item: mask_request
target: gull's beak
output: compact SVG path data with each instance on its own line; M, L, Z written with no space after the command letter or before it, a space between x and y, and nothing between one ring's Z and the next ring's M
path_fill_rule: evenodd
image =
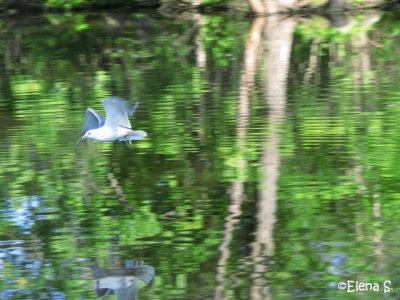
M83 134L78 140L76 144L76 146L79 146L81 142L85 139L85 137Z

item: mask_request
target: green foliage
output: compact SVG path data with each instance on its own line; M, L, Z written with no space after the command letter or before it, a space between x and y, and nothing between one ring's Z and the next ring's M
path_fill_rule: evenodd
M43 4L47 7L52 8L57 8L70 9L87 5L89 2L89 0L46 0L45 4Z
M125 5L131 2L133 5L136 1L136 4L140 3L140 0L132 0L128 1L116 0L46 0L43 5L46 8L62 9L66 10L86 8L97 7L109 7L113 6L117 7L125 4Z
M237 45L242 45L244 41L244 34L241 38L236 36L234 31L238 29L230 22L226 22L226 20L223 16L217 15L212 15L210 16L204 16L204 23L201 32L203 39L204 44L209 52L209 54L213 59L216 63L218 67L224 67L228 66L233 57L236 57L239 53L235 52L241 48Z

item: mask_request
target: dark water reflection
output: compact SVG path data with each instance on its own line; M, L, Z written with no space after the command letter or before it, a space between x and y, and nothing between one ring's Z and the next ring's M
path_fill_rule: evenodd
M397 256L398 236L400 122L399 89L399 22L391 13L368 12L358 15L318 17L301 19L272 17L251 20L234 16L190 15L172 20L148 12L135 14L48 15L6 20L2 24L0 103L0 123L2 130L0 145L0 299L93 299L114 289L116 293L107 299L130 299L139 286L138 299L368 299L395 298L400 287ZM121 143L89 143L74 147L81 129L86 106L102 111L100 99L115 94L141 103L132 123L135 127L146 130L150 137L135 143L133 151ZM348 280L378 283L381 291L349 293L337 289L337 282ZM384 294L383 282L391 280L393 291ZM145 273L135 273L140 266L147 268ZM129 297L129 284L136 284ZM138 277L145 283L136 286Z

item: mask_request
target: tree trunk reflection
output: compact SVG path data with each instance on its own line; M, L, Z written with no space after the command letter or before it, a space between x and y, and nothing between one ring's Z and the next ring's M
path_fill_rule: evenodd
M257 56L261 42L262 34L265 22L265 18L257 18L253 20L248 39L246 42L244 60L244 67L241 75L240 88L238 107L238 118L236 131L238 147L240 158L237 164L238 174L238 179L231 184L230 195L231 202L228 209L229 213L225 220L225 228L223 232L223 239L219 249L221 253L220 257L218 261L216 280L217 286L215 290L214 299L225 299L223 294L225 279L225 265L230 255L229 246L231 242L235 225L238 221L237 217L241 215L241 206L244 196L244 174L247 167L247 162L244 157L246 149L246 130L248 125L249 111L249 105L250 92L254 84L254 80L257 64Z
M265 66L266 70L265 77L265 87L267 96L266 100L269 109L268 134L264 144L261 162L264 176L261 182L257 206L255 239L252 245L252 249L251 256L253 264L253 272L251 276L252 284L250 293L253 300L264 299L270 299L269 291L266 282L265 277L268 259L272 256L274 247L273 234L277 201L277 182L279 177L280 159L279 149L281 124L284 118L286 99L286 90L289 66L293 32L296 22L292 19L282 19L278 16L267 17L265 33L265 43L266 47Z

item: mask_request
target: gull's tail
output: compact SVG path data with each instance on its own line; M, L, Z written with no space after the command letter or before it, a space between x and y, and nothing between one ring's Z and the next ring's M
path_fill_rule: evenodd
M131 130L129 134L117 140L120 141L124 141L139 140L144 138L147 137L147 133L145 131L141 130Z

